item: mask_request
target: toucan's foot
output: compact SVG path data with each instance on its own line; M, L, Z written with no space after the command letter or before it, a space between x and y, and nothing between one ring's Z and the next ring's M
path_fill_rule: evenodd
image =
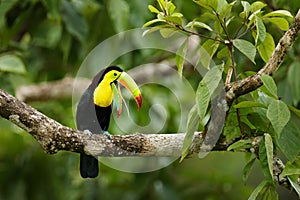
M90 136L92 135L92 132L87 129L83 131L84 133Z
M106 135L110 140L112 139L112 135L107 131L102 131L102 134Z

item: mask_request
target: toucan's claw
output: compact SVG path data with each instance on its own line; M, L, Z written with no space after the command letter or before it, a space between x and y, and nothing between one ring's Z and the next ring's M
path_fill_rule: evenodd
M111 141L113 138L111 134L107 131L102 131L102 134L106 135Z
M92 134L92 132L87 129L86 128L83 132L88 135L91 136Z

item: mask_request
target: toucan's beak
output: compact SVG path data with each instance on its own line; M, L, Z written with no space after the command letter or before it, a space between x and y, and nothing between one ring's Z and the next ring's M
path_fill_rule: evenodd
M125 72L122 72L118 79L116 80L119 82L130 91L132 95L135 99L136 102L138 106L138 110L139 110L142 104L142 98L141 93L137 85L133 79Z

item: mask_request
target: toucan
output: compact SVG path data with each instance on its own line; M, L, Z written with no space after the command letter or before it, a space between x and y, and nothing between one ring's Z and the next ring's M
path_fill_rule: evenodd
M115 100L115 104L118 112L118 116L120 115L122 107L122 97L120 91L119 83L126 87L130 91L136 102L138 106L138 110L140 109L142 102L142 98L140 90L134 80L125 72L121 68L117 66L109 66L98 73L93 79L91 83L85 91L81 97L79 102L77 106L76 117L76 121L77 129L83 131L88 131L88 133L97 134L105 134L111 138L111 135L107 131L109 127L110 119L112 111L112 104L114 98ZM91 155L88 155L83 152L80 155L80 173L83 178L93 178L97 177L99 171L97 158Z

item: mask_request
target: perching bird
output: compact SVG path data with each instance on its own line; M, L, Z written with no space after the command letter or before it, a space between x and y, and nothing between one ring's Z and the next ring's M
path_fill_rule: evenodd
M98 134L102 133L110 136L107 131L109 126L111 113L112 113L112 106L113 98L115 98L115 103L118 110L118 116L121 112L121 107L122 99L119 99L120 95L120 91L118 91L116 86L118 82L125 86L129 90L136 101L139 109L140 109L142 102L141 92L136 84L132 78L118 66L110 66L100 71L93 79L91 83L82 96L78 104L77 109L76 118L76 122L78 130L86 131L90 132L94 134ZM93 178L97 177L99 169L98 168L98 161L96 157L82 153L80 155L80 173L83 178Z

